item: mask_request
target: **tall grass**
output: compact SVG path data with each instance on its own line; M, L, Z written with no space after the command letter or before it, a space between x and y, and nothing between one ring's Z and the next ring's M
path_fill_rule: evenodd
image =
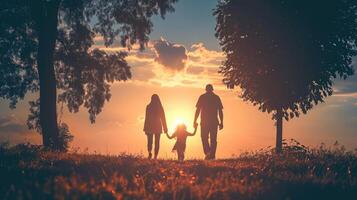
M76 153L56 153L43 150L40 146L26 145L19 145L12 147L4 144L0 145L0 199L156 199L292 199L357 199L357 151L347 151L337 143L332 147L322 146L316 149L312 149L301 144L294 140L289 140L284 145L284 153L278 155L273 153L275 149L267 148L251 153L245 153L236 158L212 161L192 160L181 162L169 160L162 160L154 161L135 156L119 155L121 156L83 155Z

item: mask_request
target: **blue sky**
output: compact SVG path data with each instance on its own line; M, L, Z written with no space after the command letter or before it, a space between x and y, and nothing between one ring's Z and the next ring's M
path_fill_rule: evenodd
M151 35L151 39L157 39L162 36L169 41L173 42L177 42L189 47L194 43L203 42L207 48L216 50L220 50L218 42L214 35L215 22L215 18L212 14L214 9L217 4L217 0L180 0L175 6L175 12L167 14L164 20L157 16L153 19L154 25L154 29Z

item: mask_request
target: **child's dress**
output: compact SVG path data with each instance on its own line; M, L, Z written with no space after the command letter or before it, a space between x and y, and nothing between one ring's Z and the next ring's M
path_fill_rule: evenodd
M190 133L188 132L183 130L181 131L177 131L172 135L176 137L176 142L172 150L172 151L176 151L185 152L186 146L186 140L188 135L189 137Z

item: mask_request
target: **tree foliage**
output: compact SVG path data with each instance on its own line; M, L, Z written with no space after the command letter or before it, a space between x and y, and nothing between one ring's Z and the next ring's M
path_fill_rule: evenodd
M103 37L105 46L113 45L118 41L121 45L130 49L133 44L139 43L142 50L149 39L148 35L152 30L153 25L150 19L154 14L163 16L168 12L174 11L172 5L178 0L40 0L3 0L0 5L0 97L10 100L10 107L14 109L19 99L23 99L27 92L39 92L39 70L37 61L39 41L39 27L41 23L41 9L51 4L58 4L58 19L57 32L55 36L54 65L58 95L58 101L66 104L70 112L78 112L80 107L84 106L88 111L91 123L95 121L96 116L101 112L105 102L111 98L110 84L116 81L124 81L131 78L130 67L124 58L128 55L124 52L108 53L93 46L97 37ZM38 106L40 102L35 101L30 103L33 115L30 115L28 124L33 128L40 124L36 120L36 112L40 112Z
M223 81L229 89L238 86L242 89L242 98L246 101L251 101L254 105L258 105L260 110L268 113L281 109L286 120L294 117L298 117L301 112L305 113L325 98L333 93L333 78L340 77L344 79L353 74L352 57L356 55L357 25L357 0L333 0L329 1L319 0L312 1L308 0L225 0L220 2L214 12L217 20L216 31L216 36L219 40L223 50L227 56L220 70L224 77Z

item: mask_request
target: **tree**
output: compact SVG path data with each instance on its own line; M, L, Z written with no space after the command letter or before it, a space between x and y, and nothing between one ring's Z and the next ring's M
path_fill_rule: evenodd
M173 4L178 0L30 0L7 0L0 2L0 97L10 100L10 107L14 109L19 99L23 99L27 92L39 92L39 101L30 102L32 113L28 123L32 128L40 125L44 146L54 150L60 149L59 133L58 129L56 108L57 100L66 104L70 112L77 112L82 105L88 109L90 121L95 122L96 115L100 113L104 103L110 99L110 83L117 81L125 81L131 77L130 68L125 59L127 53L121 52L110 54L92 47L95 37L102 36L106 46L112 45L116 40L120 41L121 45L130 49L132 44L139 43L142 50L149 39L148 36L152 29L151 16L160 14L163 18L166 13L174 11ZM35 117L38 112L39 118Z
M271 113L276 121L277 130L276 151L280 152L282 148L282 128L283 118L287 120L299 116L301 112L305 114L326 97L332 95L333 91L332 87L334 78L339 77L345 79L354 73L351 58L356 55L357 23L357 2L353 0L333 0L329 1L319 0L266 0L262 1L256 0L226 0L219 3L214 12L217 21L216 28L216 35L226 55L226 59L219 70L224 76L223 81L226 86L232 89L237 86L242 89L241 97L245 101L249 101L258 106L261 111Z

